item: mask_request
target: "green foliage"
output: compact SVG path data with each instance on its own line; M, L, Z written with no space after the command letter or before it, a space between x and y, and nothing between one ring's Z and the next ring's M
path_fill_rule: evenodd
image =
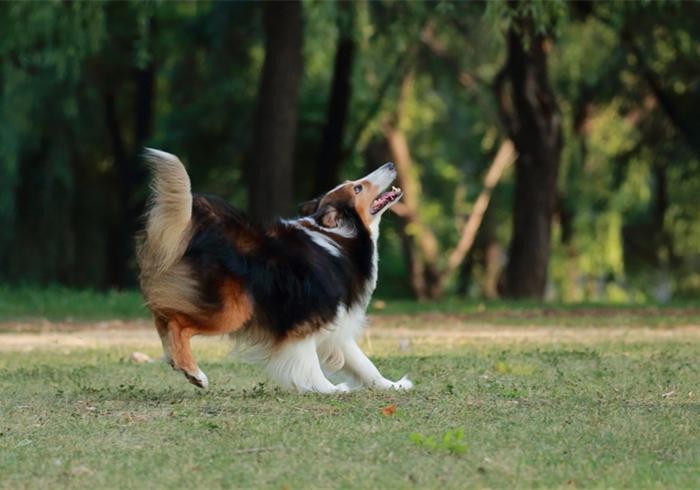
M679 12L672 6L628 4L612 11L609 3L596 3L593 14L567 26L557 41L558 45L552 60L552 76L560 92L568 144L563 153L560 183L567 205L573 213L572 240L555 249L553 277L563 292L563 299L575 300L604 298L628 301L651 295L668 296L658 292L670 275L676 276L675 294L683 294L685 278L695 275L695 251L685 250L674 257L676 247L687 242L672 230L684 229L685 236L693 236L700 207L680 191L683 186L669 182L675 175L684 174L688 186L694 187L698 181L691 177L699 155L692 152L651 94L638 60L632 53L632 46L644 46L646 61L672 93L683 92L684 83L674 86L678 78L689 79L681 66L690 66L685 50L698 48L698 37L678 16ZM656 24L655 15L672 19L679 26L678 34ZM697 95L685 91L686 102L673 100L680 111ZM583 287L572 287L571 275L587 276ZM668 192L668 202L664 204L658 186L666 186L661 192ZM659 181L659 171L665 173L665 181ZM659 219L659 206L667 206ZM650 266L662 269L650 274ZM561 230L554 240L562 239ZM649 30L656 32L652 41Z
M559 182L560 202L568 220L555 216L548 299L570 301L641 301L693 296L700 288L700 157L694 111L700 106L698 5L669 2L568 2L535 0L516 2L357 2L343 8L334 2L303 1L305 70L301 93L294 196L300 201L310 197L329 94L335 48L340 31L357 41L351 78L352 92L345 141L343 178L354 178L379 161L368 161L367 144L381 135L383 122L395 112L400 79L410 70L414 81L404 103L402 125L423 191L419 211L445 251L456 245L458 229L481 189L481 180L503 136L491 85L505 58L505 31L512 27L522 36L548 35L549 78L557 94L565 133ZM146 143L179 154L188 165L195 189L218 194L243 208L247 201L246 167L251 160L252 119L265 49L258 2L128 2L5 2L0 5L0 229L0 280L15 284L62 284L82 288L110 288L115 241L124 207L140 203L148 190L145 181L137 182L124 203L115 137L119 136L129 159L136 156L136 70L155 69L152 129ZM494 242L507 252L511 226L513 174L510 170L498 185L463 276L470 297L482 296L488 244ZM406 261L395 216L384 219L380 294L389 298L409 295ZM672 108L669 114L652 89L647 73L651 72ZM111 126L106 105L113 98L117 132ZM425 41L429 30L435 44Z
M528 0L513 2L506 0L496 0L488 2L485 14L485 20L498 25L505 31L511 28L524 37L526 44L530 41L529 36L537 34L548 35L557 32L567 17L567 2L563 0Z
M436 441L433 436L425 436L416 432L412 432L409 437L411 441L417 446L426 448L430 450L443 450L456 455L460 455L466 453L470 447L467 444L463 442L464 434L464 429L453 430L446 431L443 436Z

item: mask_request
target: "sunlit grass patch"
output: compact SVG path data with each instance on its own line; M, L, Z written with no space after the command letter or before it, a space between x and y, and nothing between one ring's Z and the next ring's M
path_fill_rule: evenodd
M199 391L161 362L138 364L125 361L130 349L119 345L106 348L75 348L64 351L3 352L0 361L0 487L158 487L389 488L566 486L570 480L581 486L691 488L697 482L698 438L698 343L682 339L630 343L609 341L591 345L534 343L462 344L445 355L435 346L420 353L391 344L374 345L377 365L391 379L408 373L415 382L415 390L409 393L362 390L339 396L299 395L280 390L256 367L233 362L218 343L200 343L195 350L212 383L209 391ZM144 350L156 357L157 349L145 345Z

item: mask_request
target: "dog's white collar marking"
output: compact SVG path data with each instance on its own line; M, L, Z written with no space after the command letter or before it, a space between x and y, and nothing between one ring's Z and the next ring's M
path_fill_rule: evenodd
M311 232L321 236L337 247L337 244L329 237L326 235L334 235L345 238L351 238L355 236L355 232L354 228L343 227L337 228L328 228L320 226L311 218L306 217L293 220L283 220L282 222L287 225L292 226L306 232ZM321 233L308 227L302 225L302 223L306 223L317 229L321 229L326 233Z
M341 256L341 252L337 244L332 240L324 234L302 226L298 226L297 228L304 232L313 242L320 246L329 253L334 256L337 257Z

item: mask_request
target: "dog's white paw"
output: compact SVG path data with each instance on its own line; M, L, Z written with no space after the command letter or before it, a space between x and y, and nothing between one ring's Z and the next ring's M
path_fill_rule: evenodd
M183 372L190 383L203 389L208 389L208 378L205 373L198 369L196 372L192 373L183 370Z
M397 390L410 390L413 388L413 384L411 380L406 375L399 380L397 382L393 383L393 388Z
M336 385L335 386L335 392L338 393L347 393L351 391L350 387L349 387L348 383L341 383Z

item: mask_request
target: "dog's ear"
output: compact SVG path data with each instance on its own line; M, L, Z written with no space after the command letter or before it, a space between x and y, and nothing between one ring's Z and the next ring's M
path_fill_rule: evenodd
M309 201L303 203L299 205L298 209L298 213L302 216L310 216L316 212L320 203L320 198L316 198Z
M327 207L323 212L323 214L318 218L318 222L325 228L334 228L339 227L342 221L340 214L335 208L331 207Z

